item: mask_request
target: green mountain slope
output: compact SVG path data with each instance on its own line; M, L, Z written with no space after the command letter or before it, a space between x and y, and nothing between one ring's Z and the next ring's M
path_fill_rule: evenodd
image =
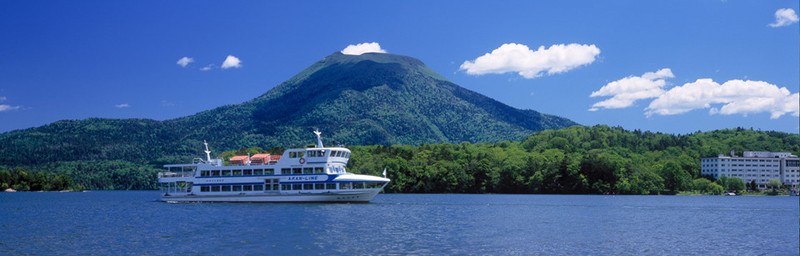
M451 83L414 58L388 54L365 54L356 56L334 53L260 96L242 104L224 106L186 117L163 121L136 119L89 119L77 121L61 121L40 127L0 134L0 166L39 165L50 162L88 160L121 160L145 163L162 163L199 155L202 140L208 140L217 151L245 147L301 146L309 143L309 131L315 128L322 129L329 143L353 145L488 142L522 139L536 131L547 129L558 129L578 124L567 119L530 110L519 110Z

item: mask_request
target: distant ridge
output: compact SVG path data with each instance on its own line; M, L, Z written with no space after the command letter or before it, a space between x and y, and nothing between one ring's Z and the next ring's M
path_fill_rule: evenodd
M138 162L159 159L169 162L170 158L196 154L204 138L218 149L231 149L256 146L267 148L278 146L301 146L310 141L310 131L315 128L322 129L324 138L331 143L353 145L446 143L473 142L494 142L504 140L520 140L539 130L564 128L578 124L568 119L540 113L533 110L520 110L454 84L430 69L417 59L401 55L370 53L359 55L345 55L337 52L326 57L262 95L244 103L219 107L186 117L163 121L140 119L89 119L77 121L61 121L39 127L0 134L0 160L4 165L33 164L37 162L106 159L119 159Z

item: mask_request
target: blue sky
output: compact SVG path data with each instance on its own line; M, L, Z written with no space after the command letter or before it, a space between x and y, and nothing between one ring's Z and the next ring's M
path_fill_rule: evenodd
M224 105L241 103L264 93L320 59L351 45L375 42L385 52L415 57L453 82L517 108L530 109L566 117L585 125L606 124L626 128L681 134L690 132L739 127L799 133L798 96L800 84L800 30L797 23L798 1L345 1L0 1L0 132L39 126L63 119L108 118L145 118L163 120L185 116Z

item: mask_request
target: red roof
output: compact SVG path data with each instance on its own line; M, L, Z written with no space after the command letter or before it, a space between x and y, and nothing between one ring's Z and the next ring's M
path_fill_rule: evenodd
M248 156L234 156L230 158L230 161L241 161L248 160Z
M269 159L270 155L271 154L256 154L251 157L253 159Z

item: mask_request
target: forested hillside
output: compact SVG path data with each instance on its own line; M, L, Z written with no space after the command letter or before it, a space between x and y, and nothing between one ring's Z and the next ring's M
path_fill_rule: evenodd
M690 190L704 190L709 184L700 175L698 158L736 151L787 151L796 154L800 153L800 135L777 132L766 132L740 128L680 135L625 130L601 125L592 127L576 127L538 132L520 141L507 141L492 143L426 144L417 146L405 145L351 146L353 152L349 166L349 172L379 175L385 167L392 181L385 191L409 193L552 193L627 194L666 194ZM13 187L21 180L28 182L15 188L38 188L49 182L59 182L59 189L65 186L92 189L154 189L157 172L165 162L161 161L142 163L114 160L67 161L22 168L0 167L0 188ZM240 148L240 153L264 151L258 148ZM199 149L193 154L181 156L186 159L203 156ZM227 156L234 155L233 151L223 152L217 151L218 155ZM273 148L267 151L278 153L282 148ZM66 176L69 180L69 186L62 183ZM203 145L197 142L198 149Z
M67 161L124 161L141 164L157 162L173 162L202 151L197 145L206 139L214 147L222 150L256 146L261 148L303 146L309 131L318 128L335 144L358 145L385 145L402 144L417 145L425 143L494 142L506 140L520 140L537 131L568 127L578 124L565 118L540 113L533 110L520 110L451 83L414 58L389 54L345 55L337 52L323 59L260 96L241 104L229 105L201 112L194 115L163 121L140 119L92 119L59 121L40 127L0 133L0 165L13 166L37 166Z
M676 136L668 134L624 130L605 126L575 127L540 132L520 142L441 144L413 146L372 146L355 148L350 170L359 173L379 174L384 167L390 169L389 176L393 181L386 190L391 192L436 193L553 193L565 194L578 193L601 194L667 194L696 189L695 179L700 178L699 158L728 152L733 149L741 155L742 151L784 151L800 153L800 135L775 132L763 132L738 128Z

